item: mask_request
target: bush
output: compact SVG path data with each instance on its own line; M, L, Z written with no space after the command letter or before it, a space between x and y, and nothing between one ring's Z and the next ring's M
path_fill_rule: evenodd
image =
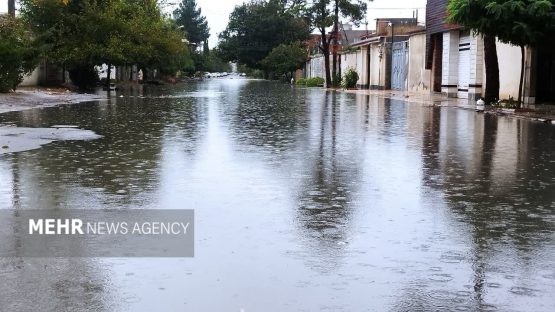
M94 66L81 65L71 68L69 71L69 75L72 82L82 91L91 90L95 88L99 80L98 74L94 67Z
M349 68L345 73L343 77L343 80L341 84L341 87L345 89L351 88L355 88L357 84L359 77L358 73L353 69Z
M32 72L36 67L38 63L38 58L36 49L33 41L25 26L20 20L13 18L0 16L0 92L5 93L15 89L22 81L24 76Z
M314 77L312 78L301 78L296 81L297 86L298 85L301 85L309 87L314 87L323 86L325 82L325 81L323 78L319 77Z
M307 87L314 87L323 86L325 82L325 81L323 78L319 77L315 77L307 79L306 84Z

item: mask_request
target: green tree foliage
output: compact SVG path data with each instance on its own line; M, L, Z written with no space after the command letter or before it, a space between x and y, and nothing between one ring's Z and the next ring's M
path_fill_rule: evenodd
M521 74L518 99L520 104L522 97L522 92L524 73L524 68L525 46L536 46L545 40L550 40L550 37L555 29L555 14L553 2L548 0L450 0L448 8L451 20L458 22L481 33L497 37L500 41L520 46L522 55L521 64Z
M292 6L288 5L287 1L277 0L270 0L268 1L254 1L237 6L230 15L229 22L226 29L220 35L220 40L219 45L222 56L225 60L237 62L244 64L251 68L258 69L265 68L261 62L273 49L281 44L287 44L307 39L310 33L309 25L304 18L296 16L297 8Z
M29 32L22 21L11 17L0 17L0 92L4 93L15 89L23 79L24 75L32 72L38 63L37 52L34 41L32 40Z
M272 50L261 63L267 70L272 71L275 75L280 76L285 75L287 79L291 78L294 71L302 67L307 59L307 48L300 42L296 42L288 45L282 44Z
M216 50L209 50L208 52L203 55L205 56L204 65L205 71L210 72L230 72L231 68L230 64L219 57L219 52Z
M190 59L190 54L186 45L182 42L183 34L172 21L164 17L156 1L152 0L76 0L61 1L57 0L21 0L23 16L32 27L43 53L50 61L65 65L69 70L104 64L120 65L137 64L143 69L158 69L163 73L174 73Z
M330 86L332 83L329 58L331 41L334 40L338 33L336 28L332 35L327 35L327 29L337 23L339 15L347 19L358 26L360 22L366 15L367 6L365 2L361 0L311 0L306 0L304 6L304 11L313 28L317 29L321 37L319 49L320 49L324 57L326 85Z
M190 43L194 43L198 47L200 47L201 43L207 41L210 35L208 24L205 17L201 14L201 9L197 8L197 4L195 0L184 0L180 3L179 8L174 11L174 17L177 25L181 26L183 31L185 31L187 38Z
M198 8L195 0L183 0L180 4L178 9L174 10L174 18L177 25L184 31L188 41L193 48L192 55L193 64L184 68L184 73L188 75L192 75L199 71L207 71L207 64L209 57L208 39L210 36L208 24L205 17L203 16L200 8ZM202 45L202 54L199 50Z

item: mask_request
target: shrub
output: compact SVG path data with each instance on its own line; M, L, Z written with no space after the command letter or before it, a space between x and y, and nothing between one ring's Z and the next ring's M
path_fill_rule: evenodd
M325 81L323 78L319 77L315 77L307 79L306 84L307 87L314 87L323 86Z
M301 78L296 81L297 86L298 85L301 85L309 87L314 87L323 86L325 82L325 81L323 78L319 77L314 77L312 78Z
M350 68L344 73L343 80L342 79L341 87L345 89L351 88L355 88L358 80L359 78L358 74L354 69Z
M297 80L296 83L298 85L306 85L307 81L307 79L303 78L301 78Z
M38 63L38 57L34 42L23 23L19 20L14 18L0 16L0 92L5 93L15 89L22 82L24 75L31 73L36 67Z
M317 87L317 83L315 79L313 78L311 78L307 80L306 85L308 87Z

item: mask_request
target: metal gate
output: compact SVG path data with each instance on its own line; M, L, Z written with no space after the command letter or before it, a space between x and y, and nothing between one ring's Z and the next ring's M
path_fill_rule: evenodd
M392 90L407 90L408 59L408 41L404 41L402 42L397 42L393 43L392 69L391 86Z

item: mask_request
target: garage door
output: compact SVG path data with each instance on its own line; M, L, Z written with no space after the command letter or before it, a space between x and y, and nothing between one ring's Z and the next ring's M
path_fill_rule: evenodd
M470 34L461 34L459 44L459 59L458 74L458 98L468 98L468 92L470 77Z

